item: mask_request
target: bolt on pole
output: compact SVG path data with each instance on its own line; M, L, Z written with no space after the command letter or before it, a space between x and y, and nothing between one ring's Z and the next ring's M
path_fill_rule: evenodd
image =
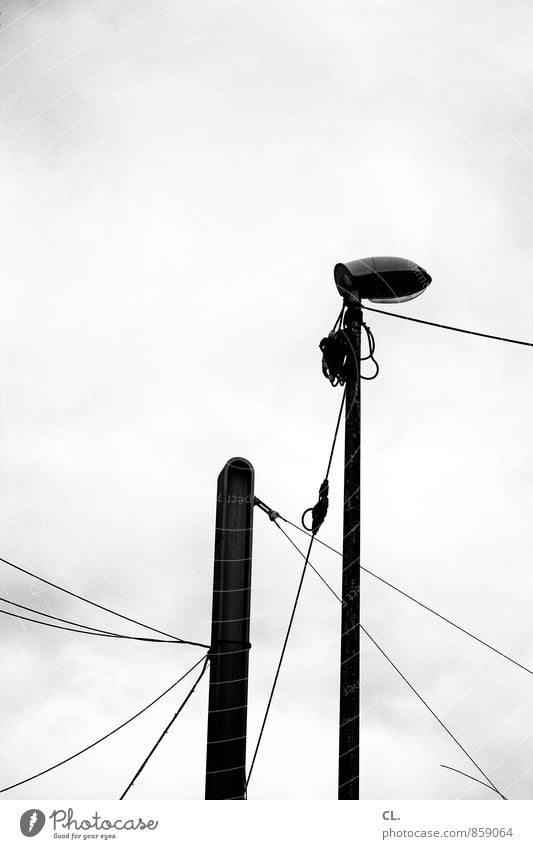
M218 478L216 519L208 718L205 798L209 800L222 799L244 799L246 783L246 746L251 585L254 478L254 468L247 459L233 458L226 463Z
M346 380L344 502L341 637L340 700L338 799L359 799L359 724L360 702L360 462L361 411L360 392L361 309L353 296L345 314L344 331L351 354L349 373Z

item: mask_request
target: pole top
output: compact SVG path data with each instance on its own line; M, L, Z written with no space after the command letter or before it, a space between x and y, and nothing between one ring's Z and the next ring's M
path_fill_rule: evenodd
M254 482L255 474L254 468L250 461L242 457L234 457L228 460L220 472L218 478L218 489L219 495L222 492L236 487L245 491L247 502L253 503Z
M223 469L230 468L243 471L248 471L254 474L254 468L250 461L242 457L233 457L227 461Z

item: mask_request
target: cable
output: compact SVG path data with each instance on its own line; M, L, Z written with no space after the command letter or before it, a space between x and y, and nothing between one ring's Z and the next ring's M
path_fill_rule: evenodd
M441 767L455 772L468 778L477 783L478 783L492 791L497 792L491 785L484 782L464 772L453 767L441 764ZM507 797L501 797L506 800L507 800Z
M368 637L385 657L411 689L423 703L481 773L490 783L486 784L464 773L462 774L482 784L497 793L502 799L506 799L479 766L425 701L400 671L384 651L371 636L361 623L361 628ZM361 566L363 570L415 602L426 609L494 651L532 674L531 670L499 651L482 640L439 614L435 611L367 569ZM323 582L333 595L342 603L342 601L319 572L309 562L309 551L306 560L306 562ZM292 539L281 527L275 519L275 524L298 552L303 556L302 552ZM277 517L287 522L299 530L301 529L278 514ZM336 553L341 553L324 543L327 547ZM314 535L310 542L314 542ZM318 543L322 541L317 539Z
M393 661L369 633L360 622L360 628L395 670L432 715L451 738L458 746L471 762L487 781L495 792L503 799L506 799L487 775L459 741L451 731L433 710L421 695L403 674Z
M97 608L117 616L120 618L164 636L169 637L176 641L184 644L193 645L205 648L210 648L207 644L193 642L179 638L174 635L160 630L106 607L90 600L48 580L25 569L9 561L4 558L0 557L0 562L36 579L47 585L52 587L62 592Z
M448 618L431 607L385 579L376 573L361 565L361 570L370 575L379 581L397 592L440 619L463 633L506 660L530 674L533 674L533 670L513 658ZM285 518L279 514L276 514L277 517L302 533L311 536L298 525ZM316 536L316 542L338 555L342 557L342 552L334 548ZM338 597L315 567L312 567L315 572L338 599ZM293 544L296 549L301 552L299 548L295 545L287 533L286 535ZM280 526L275 523L282 531Z
M322 339L319 345L322 355L322 373L330 382L333 387L344 384L346 380L346 370L348 350L346 333L342 330L343 319L345 312L346 305L344 303L332 329L327 336Z
M343 305L339 314L336 320L331 332L335 332L336 330L342 326L342 321L344 314L346 306L344 302L343 301Z
M190 669L162 693L143 708L124 722L100 738L74 754L47 768L25 779L0 789L1 794L29 782L61 766L93 748L126 726L142 714L159 701L187 677L208 655L203 655Z
M360 374L361 379L369 381L377 378L380 370L379 364L374 357L375 349L375 339L371 330L365 322L361 320L361 325L366 333L369 351L368 355L360 357L361 362L368 360L372 361L375 367L375 370L373 374L369 376L365 376L364 374Z
M268 700L245 786L245 797L247 797L247 790L256 760L280 673L302 588L309 560L311 552L318 528L322 525L326 515L328 506L327 494L328 490L328 478L332 463L346 395L345 390L342 397L327 465L325 478L320 488L319 499L315 507L310 508L313 518L312 532L306 556L302 553L294 542L293 544L305 560L292 609L280 656ZM261 508L277 526L282 531L276 520L279 515L259 499L255 498L253 503ZM344 306L334 326L342 320L344 311ZM331 592L334 592L324 579L320 576L322 581L327 585ZM306 510L302 517L302 524L307 511Z
M307 563L317 576L323 583L336 599L342 604L342 599L341 599L322 575L313 565L307 558ZM305 556L301 550L292 539L275 520L274 523L291 544L305 560Z
M208 655L206 655L204 665L198 677L187 695L174 715L143 762L126 788L120 797L120 800L123 800L130 789L143 770L162 740L193 694L196 688L206 671L209 661Z
M394 585L362 565L361 569L384 584L388 586L440 619L463 633L506 660L520 668L528 673L533 675L533 670L524 665L487 642L435 610Z
M306 509L302 515L301 523L306 530L316 534L325 520L328 511L329 503L329 475L332 463L346 396L346 390L344 390L341 401L330 452L325 477L319 489L319 497L317 503L311 508ZM310 529L305 523L305 518L308 513L311 513L312 521Z
M91 626L86 626L76 622L59 617L54 616L46 612L23 605L6 598L0 596L0 601L36 614L48 618L61 622L68 625L73 625L79 628L85 629L92 632L100 632L101 634L121 636L115 632L110 631Z
M56 625L50 622L45 622L21 615L9 612L10 611L0 610L0 615L4 615L52 628L81 634L122 639L155 643L162 643L183 644L183 640L152 638L126 635L110 632L101 631L100 629L90 630L82 630L60 625ZM205 647L201 644L191 643L191 645L199 645Z
M310 541L303 569L301 575L291 613L280 656L274 678L258 738L255 748L251 764L246 781L245 788L245 795L247 794L247 790L256 760L275 691L293 623L301 592L309 558L315 537L313 535Z
M338 415L331 447L326 471L325 475L325 479L328 479L331 468L333 458L339 431L343 409L344 407L346 395L346 390L344 390Z
M342 552L322 540L317 536L316 540L319 544L328 549L334 553L342 557ZM299 526L278 513L277 514L278 517L292 527L309 536L311 535Z
M368 637L389 662L407 684L410 688L437 720L444 729L452 738L470 760L487 780L489 783L490 789L494 790L502 799L507 799L496 787L491 780L483 771L453 734L435 713L424 699L405 677L391 659L371 636L361 623L360 627ZM485 645L513 662L517 665L529 672L532 672L517 662L508 657L483 641L456 625L452 622L426 606L412 597L400 590L397 590L401 593L427 609L428 610L456 627L462 631ZM304 555L288 534L278 525L277 521L273 521L299 553ZM315 572L336 598L342 603L342 601L332 589L319 572L313 567L312 567ZM247 785L248 783L261 737L265 722L264 720L259 740L254 755L254 757L248 778ZM394 589L398 589L388 582L366 569L365 571L382 581ZM310 549L308 552L304 568L309 565L309 559ZM313 535L310 542L310 548L316 537ZM339 555L341 553L339 552L329 546L326 546ZM267 713L270 704L273 693L271 693L271 697L267 709ZM287 521L283 519L283 517L279 516L282 520ZM297 525L293 526L299 529ZM275 682L276 684L277 677L276 676ZM278 666L278 673L279 671L279 664ZM294 524L289 522L290 525ZM316 541L320 542L322 541L318 540Z
M362 305L362 308L369 311L402 319L408 321L452 331L475 336L529 347L533 347L533 342L529 342L506 337L488 334L429 321L378 309Z

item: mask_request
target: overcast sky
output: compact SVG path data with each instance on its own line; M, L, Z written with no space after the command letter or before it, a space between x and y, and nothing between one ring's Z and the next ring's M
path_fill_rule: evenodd
M216 477L227 458L245 455L256 468L256 494L294 521L316 501L341 396L321 375L319 344L341 308L332 278L335 262L388 253L409 257L429 270L434 282L423 298L396 308L416 317L533 340L533 182L531 101L533 12L526 0L382 0L226 0L222 2L109 0L6 0L0 21L2 303L0 310L1 433L0 555L125 614L199 642L209 642ZM528 350L366 314L377 341L380 378L363 386L362 563L532 667L533 358ZM201 649L109 640L57 631L1 616L1 786L20 780L92 742L155 698L200 656ZM502 791L513 800L533 798L532 678L369 577L363 576L362 621ZM311 572L305 588L249 793L250 799L336 798L340 610ZM442 763L472 773L472 766L371 644L362 637L362 798L494 799L492 792L439 767ZM255 742L301 569L299 558L262 513L255 516L250 675L249 751ZM143 717L86 755L3 798L118 798L186 692L185 683ZM204 681L130 794L132 799L203 798L208 687ZM1 595L86 624L141 632L2 566ZM341 545L342 443L334 464L324 540ZM316 549L313 561L339 591L340 560Z

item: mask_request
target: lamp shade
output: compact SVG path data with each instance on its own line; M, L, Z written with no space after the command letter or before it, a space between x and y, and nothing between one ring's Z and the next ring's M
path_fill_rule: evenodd
M338 263L334 269L335 282L340 295L347 298L351 295L377 303L394 303L407 301L420 295L429 285L432 279L425 269L412 261L401 257L369 257L344 263Z

